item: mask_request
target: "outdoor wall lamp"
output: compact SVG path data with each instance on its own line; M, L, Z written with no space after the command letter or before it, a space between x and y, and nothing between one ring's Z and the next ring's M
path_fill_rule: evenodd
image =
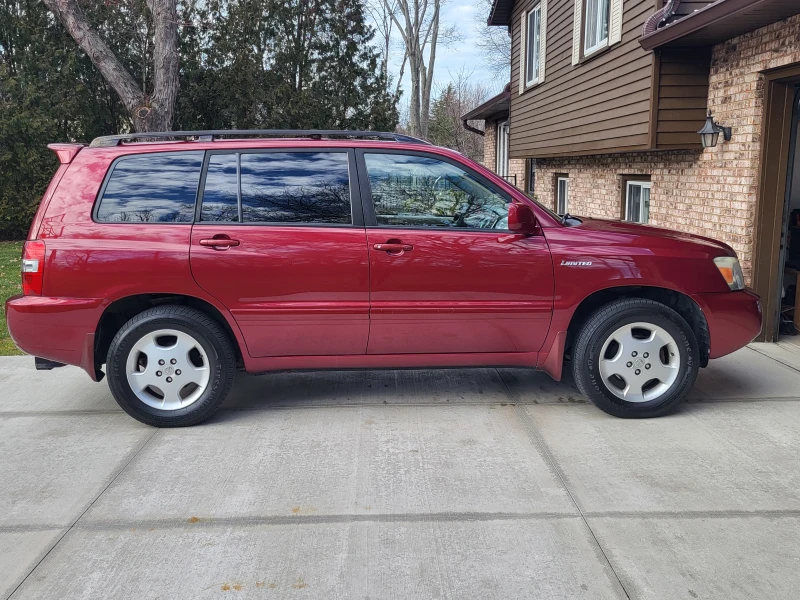
M716 147L720 133L722 133L725 141L730 141L732 137L732 127L723 127L714 121L711 111L708 110L706 122L702 129L698 133L701 137L703 148L711 148Z

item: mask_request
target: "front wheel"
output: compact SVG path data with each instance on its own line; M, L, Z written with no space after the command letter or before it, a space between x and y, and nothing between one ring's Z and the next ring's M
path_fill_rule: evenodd
M590 317L578 334L573 355L573 375L579 390L604 411L617 417L640 418L660 416L674 409L686 396L695 382L699 367L699 350L695 335L688 323L676 312L663 304L648 299L625 299L613 302L603 307Z
M235 355L230 341L220 325L200 311L188 307L168 305L148 309L125 323L111 343L107 359L107 369L110 388L120 407L131 416L144 423L160 427L172 427L193 425L210 417L224 400L232 384L235 368Z

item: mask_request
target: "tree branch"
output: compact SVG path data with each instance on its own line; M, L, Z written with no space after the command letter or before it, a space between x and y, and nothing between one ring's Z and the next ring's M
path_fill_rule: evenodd
M143 102L146 97L134 79L100 37L97 32L92 29L76 0L43 0L48 9L55 15L78 45L87 55L109 84L113 87L128 111L132 114Z

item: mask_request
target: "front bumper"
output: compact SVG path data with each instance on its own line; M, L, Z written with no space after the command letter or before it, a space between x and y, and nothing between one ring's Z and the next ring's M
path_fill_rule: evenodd
M108 302L102 299L65 298L17 295L8 299L5 305L7 322L10 335L15 344L24 352L53 361L82 367L96 382L101 376L95 366L94 355L94 337L99 320Z
M707 320L710 338L710 358L718 358L731 353L743 347L754 340L762 330L762 309L760 297L750 290L746 289L741 291L718 293L704 293L691 296L702 310Z

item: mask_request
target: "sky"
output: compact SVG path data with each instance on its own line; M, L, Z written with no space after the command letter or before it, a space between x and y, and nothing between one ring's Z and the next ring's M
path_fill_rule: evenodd
M438 46L434 69L434 94L438 87L446 84L462 69L472 73L470 78L488 86L492 93L499 93L506 82L502 77L494 78L492 73L482 63L481 56L475 41L482 33L475 13L480 12L481 21L485 22L488 17L485 7L474 0L449 0L442 9L440 27L455 25L461 33L461 40L449 47ZM398 73L403 54L398 42L393 49L390 62L392 73ZM406 105L410 89L410 84L407 67L402 86L406 92L400 102Z

